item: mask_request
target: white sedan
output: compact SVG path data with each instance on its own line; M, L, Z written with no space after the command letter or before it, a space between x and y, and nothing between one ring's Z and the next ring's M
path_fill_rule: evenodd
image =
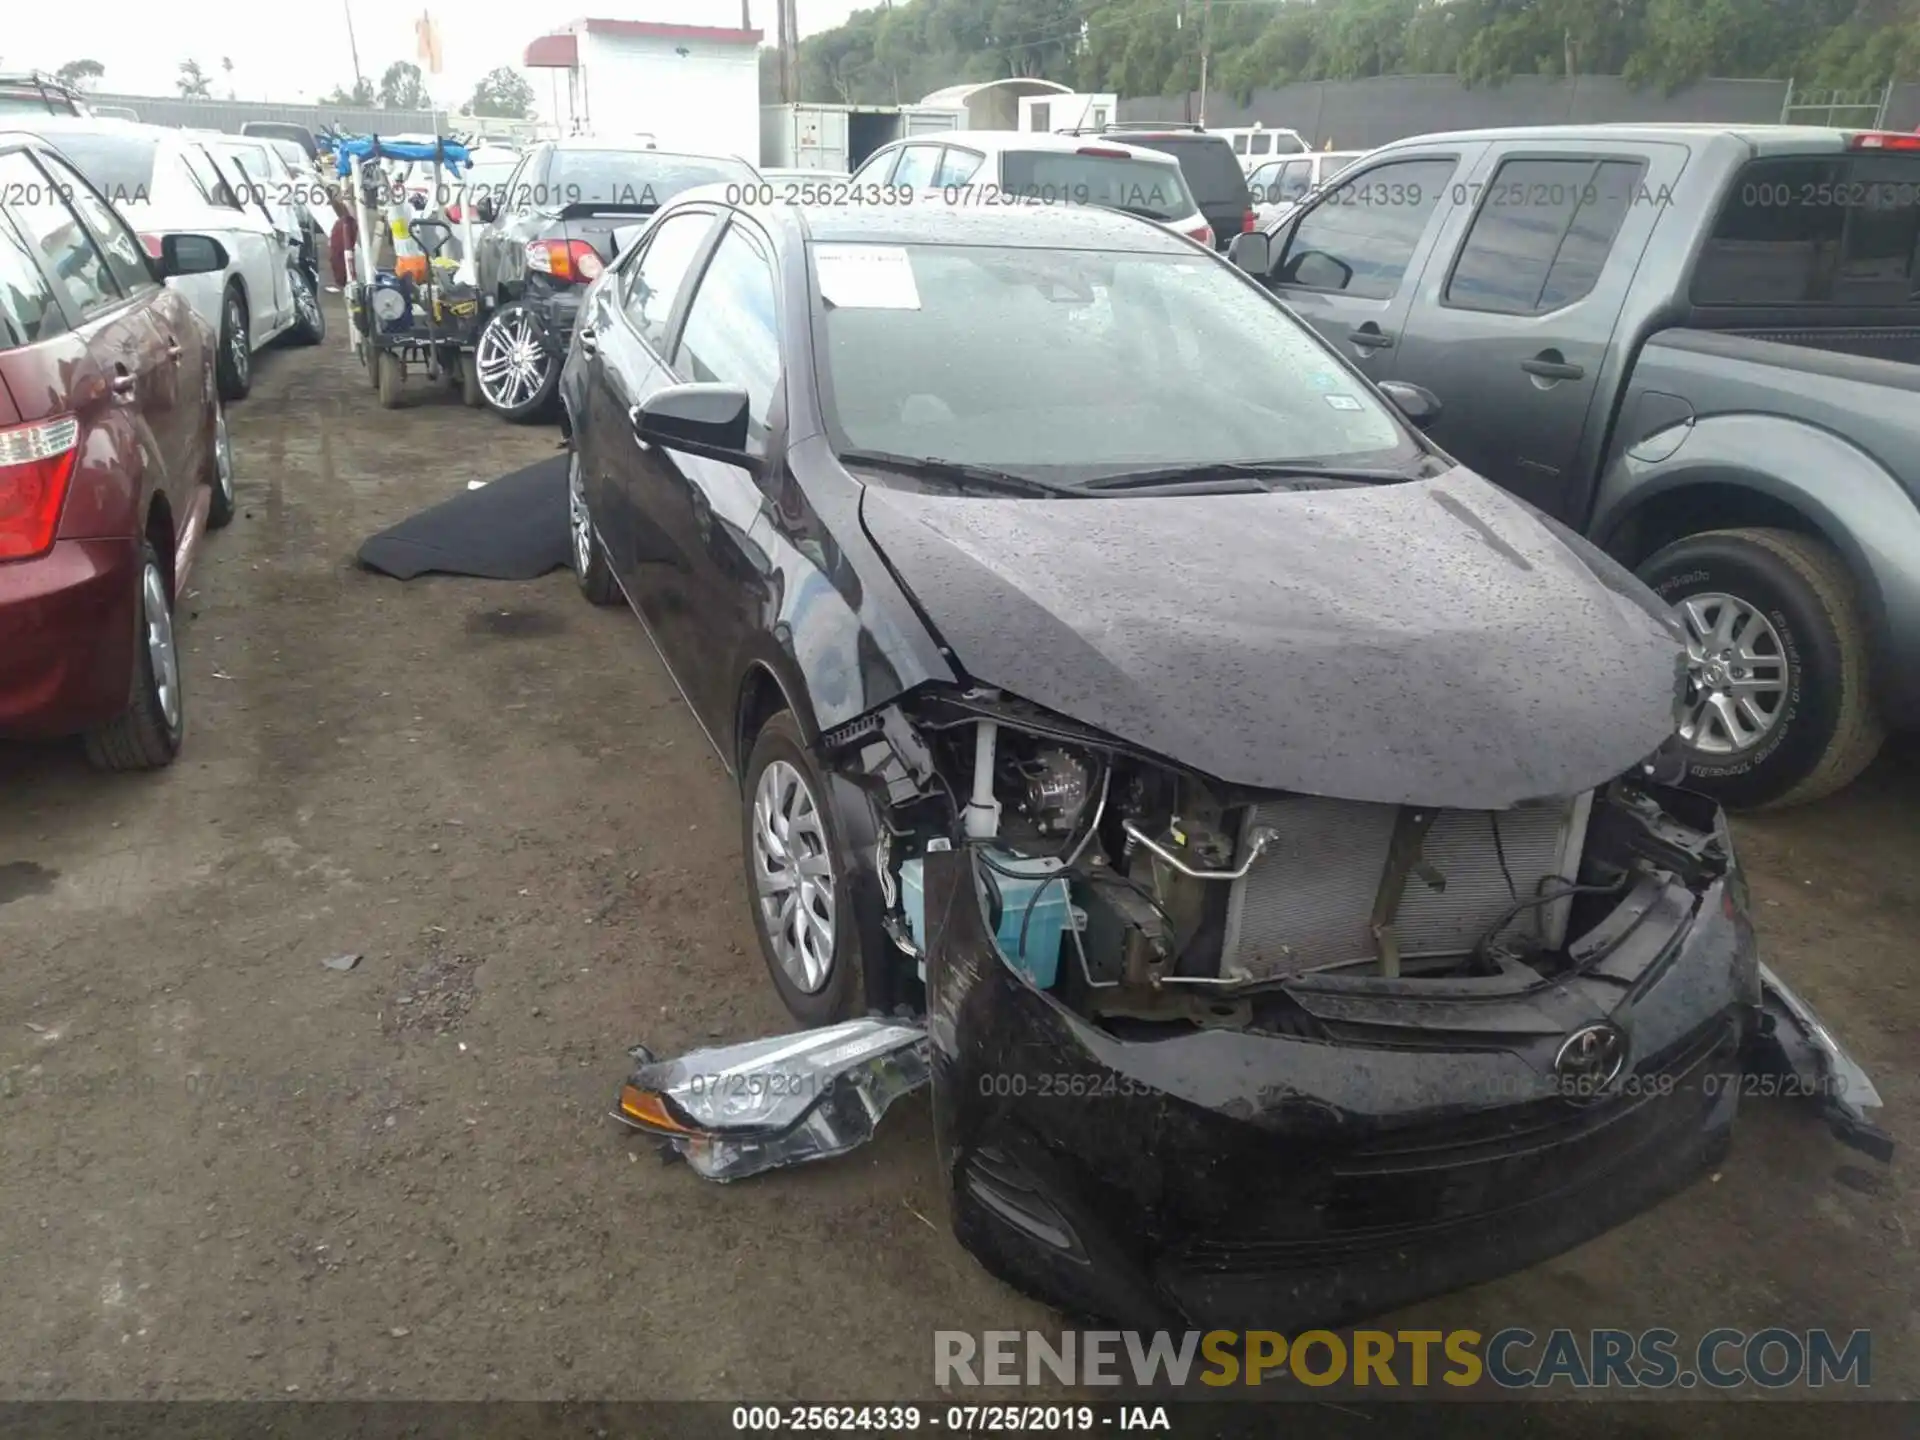
M251 387L251 354L300 323L290 245L259 205L247 202L203 138L168 128L100 119L22 119L20 127L42 135L120 209L151 254L158 255L163 236L179 233L211 235L223 244L230 259L225 271L170 279L219 337L217 373L222 398L240 400Z

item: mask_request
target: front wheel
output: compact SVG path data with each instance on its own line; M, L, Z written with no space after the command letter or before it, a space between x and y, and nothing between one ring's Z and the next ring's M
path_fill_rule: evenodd
M618 595L610 565L592 521L586 498L582 468L577 448L568 447L568 485L570 548L572 569L581 592L593 604L603 606L613 604Z
M1885 735L1871 692L1867 630L1853 579L1842 559L1823 542L1795 532L1755 528L1707 532L1668 545L1640 566L1639 574L1673 609L1687 631L1689 662L1688 696L1680 730L1694 782L1732 808L1798 805L1828 795L1852 781L1877 755Z
M251 343L247 303L236 285L230 285L224 293L216 370L216 377L220 396L223 400L238 401L249 393L251 382Z
M399 408L403 401L406 370L403 360L393 352L381 351L376 356L376 380L379 402L382 408L391 409Z
M743 773L743 844L746 875L756 932L772 980L789 1013L808 1027L857 1017L865 1003L859 933L850 884L854 862L846 850L829 799L831 793L790 711L781 711L760 730Z
M173 601L165 569L151 540L142 542L132 698L126 710L85 736L87 758L95 768L108 771L136 771L163 768L177 756L184 736L185 718L180 665L174 627Z
M313 280L304 270L295 268L291 275L295 320L289 335L295 343L305 346L317 345L324 340L326 333L326 316Z
M216 402L212 465L209 479L212 492L207 522L209 529L222 529L232 521L236 510L236 489L231 445L224 407Z
M542 329L531 312L522 302L512 302L499 307L487 321L478 338L474 359L480 391L488 407L511 422L524 423L542 419L549 413L557 393L561 364L560 358L548 348Z

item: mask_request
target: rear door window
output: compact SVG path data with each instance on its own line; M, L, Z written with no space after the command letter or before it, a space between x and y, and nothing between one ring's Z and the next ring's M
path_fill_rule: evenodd
M0 156L0 192L10 203L8 209L30 243L36 248L47 270L65 291L73 312L85 317L119 302L120 291L99 249L74 212L61 197L60 188L24 152L16 151Z
M1343 293L1357 298L1388 299L1396 292L1457 162L1450 158L1404 160L1375 166L1335 186L1304 216L1294 232L1278 277L1281 283Z
M1312 185L1312 162L1307 160L1295 160L1287 163L1282 169L1279 184L1279 198L1284 204L1296 201L1306 194Z
M1772 157L1750 162L1733 183L1698 262L1691 285L1691 302L1700 306L1757 308L1809 305L1859 306L1908 305L1920 300L1920 155Z
M666 217L652 230L645 250L627 271L623 308L630 323L654 352L664 358L674 307L692 265L715 221L711 211L691 211Z
M1445 292L1445 303L1454 308L1515 315L1543 314L1576 302L1591 292L1645 175L1645 164L1635 160L1555 159L1513 159L1501 163L1481 197Z
M969 182L982 165L984 157L976 153L949 146L944 152L935 184L939 187L958 186Z
M101 199L78 173L54 156L45 155L40 160L58 186L64 191L83 225L99 250L121 291L129 295L158 285L136 238L123 220Z
M26 239L5 214L0 213L0 315L5 333L0 339L8 347L32 344L65 332L66 321Z
M931 188L939 165L940 153L939 147L928 145L908 145L903 152L891 182L895 187L920 189Z

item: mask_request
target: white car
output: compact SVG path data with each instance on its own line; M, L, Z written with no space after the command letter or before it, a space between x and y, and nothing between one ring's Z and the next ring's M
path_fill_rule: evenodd
M159 255L162 237L172 234L203 234L218 239L229 255L226 270L169 279L218 336L217 375L222 398L238 401L251 389L251 354L299 324L292 259L287 242L260 206L247 204L205 138L169 128L109 120L46 120L20 126L42 135L116 205L152 255Z
M1263 228L1286 215L1368 152L1345 152L1330 151L1305 153L1267 162L1249 172L1248 182L1255 206L1258 227Z
M850 176L850 185L937 193L948 203L967 205L1024 199L1046 204L1086 204L1120 209L1155 221L1212 249L1216 238L1186 183L1178 161L1169 155L1124 143L1109 133L1085 136L1016 131L967 130L932 133L897 141L875 152Z

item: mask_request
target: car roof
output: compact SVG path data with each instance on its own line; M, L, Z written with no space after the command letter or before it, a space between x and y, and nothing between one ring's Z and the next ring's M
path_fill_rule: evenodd
M1177 161L1161 152L1130 145L1109 133L1094 135L1066 135L1049 132L965 130L929 133L910 137L893 144L952 144L958 148L996 154L1014 151L1049 153L1072 153L1091 148L1126 151L1129 157L1152 163L1178 165Z
M1729 141L1761 151L1810 150L1821 152L1845 149L1846 136L1875 128L1846 129L1823 127L1760 124L1618 122L1568 125L1543 125L1476 129L1422 135L1392 142L1372 154L1414 146L1479 142L1577 141L1596 138L1634 143Z
M1115 210L1094 206L1004 202L971 206L879 206L867 204L808 205L801 203L747 204L731 203L739 188L711 183L675 195L660 214L691 204L712 204L754 216L772 230L785 230L805 243L862 243L1001 246L1048 249L1096 249L1175 254L1193 251L1193 243L1156 222Z

